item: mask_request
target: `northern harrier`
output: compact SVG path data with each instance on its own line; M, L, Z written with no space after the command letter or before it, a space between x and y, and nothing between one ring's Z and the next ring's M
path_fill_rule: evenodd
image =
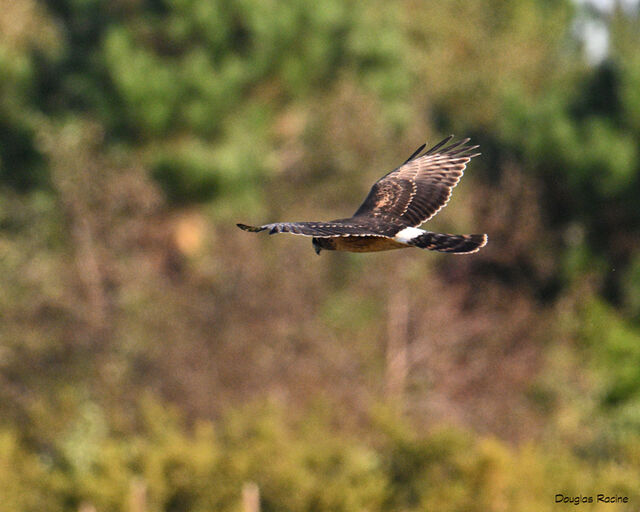
M237 224L243 230L254 232L267 231L271 234L287 232L298 235L310 236L317 255L322 249L357 252L370 252L412 247L451 253L463 254L476 252L488 242L487 234L453 235L430 232L417 228L438 213L447 204L453 189L459 181L468 162L480 153L472 152L479 146L467 146L468 138L447 145L454 136L450 136L423 153L426 143L421 146L399 167L385 175L374 184L365 200L352 217L326 222L307 222L275 223L256 226Z

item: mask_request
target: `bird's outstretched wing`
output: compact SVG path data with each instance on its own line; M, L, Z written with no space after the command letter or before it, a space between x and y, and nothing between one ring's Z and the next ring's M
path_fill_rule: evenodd
M365 200L354 215L354 220L362 218L379 217L400 225L416 227L433 217L449 200L452 190L459 181L468 162L475 156L481 154L473 151L479 146L467 146L468 138L447 145L454 136L449 136L421 155L424 145L417 149L403 165L387 174L374 184Z
M289 233L297 235L310 236L318 238L325 238L351 236L368 236L391 237L398 231L398 227L383 225L377 226L375 222L365 222L359 223L355 221L347 219L327 222L305 222L275 223L258 226L251 226L238 223L237 226L245 231L256 232L267 231L271 234L282 233Z

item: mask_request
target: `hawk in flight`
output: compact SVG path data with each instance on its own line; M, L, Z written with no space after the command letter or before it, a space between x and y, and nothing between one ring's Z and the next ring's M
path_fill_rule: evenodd
M449 136L424 153L426 143L419 147L401 166L385 175L374 184L364 201L352 217L325 222L286 222L253 226L237 224L241 229L252 232L287 233L313 237L312 242L317 255L322 249L357 252L370 252L412 247L451 253L465 254L476 252L488 242L487 234L456 235L435 233L417 228L438 213L447 204L453 189L459 181L468 162L479 153L473 151L479 146L468 146L469 138L449 144L454 136Z

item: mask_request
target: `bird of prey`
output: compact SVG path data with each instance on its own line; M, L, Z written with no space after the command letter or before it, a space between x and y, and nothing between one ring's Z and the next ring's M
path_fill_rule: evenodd
M329 250L360 252L370 252L413 247L449 253L466 254L476 252L488 242L487 234L456 235L436 233L420 229L420 225L434 216L446 205L453 189L459 181L468 162L481 153L473 152L479 146L468 146L469 138L450 143L454 136L449 136L431 148L423 152L427 144L422 145L399 167L385 175L376 182L363 202L352 217L325 222L285 222L253 226L237 224L241 229L252 232L287 233L312 237L312 243L317 255L322 249Z

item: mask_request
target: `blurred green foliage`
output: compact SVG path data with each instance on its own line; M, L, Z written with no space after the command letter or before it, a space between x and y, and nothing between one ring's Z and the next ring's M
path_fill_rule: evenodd
M616 462L604 463L595 470L566 451L548 452L527 445L516 449L495 438L478 440L454 428L418 435L413 429L384 413L376 415L365 438L332 434L325 414L314 414L303 422L286 419L280 406L244 407L218 422L217 428L205 421L188 427L180 415L148 397L140 402L137 433L125 437L109 429L99 408L86 404L76 423L71 426L54 459L36 459L14 435L5 430L0 438L0 467L19 470L3 476L4 510L63 510L91 503L99 510L115 511L144 506L144 510L239 511L243 484L254 482L259 486L263 510L299 511L402 510L502 510L507 502L511 510L553 510L553 489L567 496L594 495L604 488L637 501L638 468L623 470ZM81 444L72 443L74 436L81 436Z
M263 511L555 510L554 497L608 493L628 496L633 511L640 500L640 124L640 13L637 6L604 12L568 1L411 1L115 0L0 1L0 345L0 511L242 511L242 490L257 484ZM235 229L234 222L335 218L352 213L371 182L404 159L425 137L431 142L451 131L480 143L483 155L473 161L449 208L432 221L435 230L488 231L490 245L469 259L406 251L372 255L315 254L299 239L251 237ZM585 16L607 27L610 45L604 61L588 60L575 22ZM403 347L404 367L393 358L394 343Z

